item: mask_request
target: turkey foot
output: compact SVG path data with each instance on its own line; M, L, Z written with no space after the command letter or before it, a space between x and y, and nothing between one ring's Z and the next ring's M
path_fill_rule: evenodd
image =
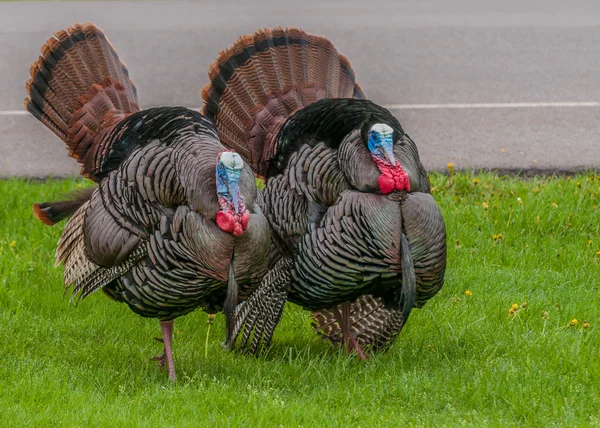
M151 360L157 361L160 369L163 369L166 363L167 363L166 355L166 351L163 347L163 353L160 355L155 356L151 358ZM155 340L160 341L158 342L164 343L164 340L161 338L155 337Z
M164 350L162 354L158 356L153 357L152 359L158 361L159 366L161 369L165 367L165 363L168 369L170 381L175 381L176 377L172 352L172 342L173 324L173 320L168 321L160 321L163 338L155 338L157 340L164 343Z
M369 357L369 356L363 349L354 336L349 327L349 303L345 303L341 305L342 308L341 313L337 307L334 309L335 315L340 325L342 332L342 347L349 353L356 352L360 360L366 361Z

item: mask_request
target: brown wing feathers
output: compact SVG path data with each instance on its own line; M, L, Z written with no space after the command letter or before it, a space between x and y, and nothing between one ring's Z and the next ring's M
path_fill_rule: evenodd
M222 143L236 150L245 158L256 173L261 176L266 176L268 160L274 155L276 134L286 117L298 109L325 97L365 97L355 80L354 73L347 58L337 52L333 44L326 38L310 35L297 28L282 29L278 27L272 30L268 29L260 30L251 35L242 36L228 49L220 53L218 59L209 66L209 83L202 89L202 97L204 101L203 113L216 122Z
M114 49L102 31L92 23L75 25L59 32L42 47L39 59L31 65L30 72L31 76L26 85L28 96L25 100L25 107L30 112L65 142L68 146L69 154L82 164L82 175L95 180L95 171L99 166L102 156L108 152L108 141L104 138L115 124L131 113L139 110L135 86L129 78L128 69L119 59Z

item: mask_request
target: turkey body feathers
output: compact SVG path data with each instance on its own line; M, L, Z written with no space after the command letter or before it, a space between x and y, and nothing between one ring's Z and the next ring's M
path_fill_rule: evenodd
M290 278L288 299L308 309L348 314L347 306L340 312L335 305L354 301L355 322L369 321L348 328L363 331L364 342L384 343L400 330L417 299L419 281L411 246L413 242L405 229L403 201L411 198L406 192L429 192L429 180L419 157L416 145L404 131L399 122L389 111L364 98L348 60L326 38L310 35L301 30L276 28L241 37L210 66L209 77L211 82L203 88L204 112L215 120L222 143L241 152L257 175L267 179L262 208L270 223L275 257L271 258L270 266ZM263 304L247 302L236 325L246 325L243 343L249 338L248 326L254 326L254 337L264 335L267 342L271 339L261 328L279 311L261 314L249 306L253 304L265 308ZM283 287L273 274L260 285L260 294L279 308ZM439 261L431 272L432 291L443 281L443 270ZM370 141L375 127L385 133L383 140ZM445 234L435 237L442 240L445 250ZM379 324L369 324L375 318Z
M227 335L231 334L233 310L239 300L246 300L267 272L270 240L266 218L256 203L257 191L253 173L240 157L221 146L215 124L199 113L182 107L162 107L139 111L134 87L123 64L101 30L92 24L76 24L48 41L42 48L42 57L32 65L26 108L66 143L70 154L82 164L82 174L97 182L98 186L66 201L34 205L34 213L47 225L71 216L58 242L57 263L65 264L65 286L74 288L72 297L84 298L100 288L114 300L127 303L133 311L143 316L159 318L164 335L165 353L159 360L168 364L170 380L175 379L171 348L172 320L197 308L212 312L225 310L228 321Z
M440 290L443 284L446 265L446 239L445 226L441 213L434 200L428 193L411 193L401 204L403 228L412 258L412 267L414 271L415 285L414 306L420 308ZM389 345L401 330L407 318L402 307L395 307L385 304L382 298L365 294L350 304L351 318L351 327L359 343L364 346L370 345L377 348ZM342 334L341 329L337 323L333 311L326 309L313 312L313 328L325 338L337 344L341 343Z

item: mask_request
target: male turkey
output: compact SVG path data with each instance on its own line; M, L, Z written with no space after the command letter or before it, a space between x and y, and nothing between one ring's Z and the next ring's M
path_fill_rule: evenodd
M272 232L271 271L253 296L237 308L234 340L243 328L242 348L254 332L250 350L255 351L262 338L268 343L282 312L286 299L314 312L315 328L333 341L345 342L363 358L363 345L385 346L399 332L414 306L420 307L442 287L445 268L445 228L439 209L430 195L428 177L419 159L416 146L389 111L365 99L348 60L327 39L310 35L299 29L262 30L240 38L209 67L210 83L203 88L204 114L216 123L222 143L240 153L258 176L266 179L263 208Z
M56 34L42 48L42 56L32 65L25 107L68 145L69 152L82 166L82 174L99 184L69 201L34 204L35 215L49 226L71 215L58 243L57 262L64 262L66 287L73 286L73 295L82 298L99 289L115 300L126 303L138 314L159 319L165 348L159 363L167 364L170 380L176 379L171 346L174 319L201 307L210 314L223 309L227 318L227 336L232 334L232 313L239 299L245 299L266 273L270 238L266 219L255 202L257 192L253 174L237 153L226 149L220 144L214 124L199 113L182 107L167 107L139 110L135 88L124 65L102 31L92 24L78 24Z

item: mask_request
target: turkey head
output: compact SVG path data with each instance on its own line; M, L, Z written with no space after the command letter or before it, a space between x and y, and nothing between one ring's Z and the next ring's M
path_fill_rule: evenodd
M225 232L230 233L236 237L241 235L247 228L250 215L244 204L244 200L239 191L239 180L244 164L242 158L233 151L221 151L217 156L216 175L217 194L219 202L219 210L216 215L216 222L219 228Z

